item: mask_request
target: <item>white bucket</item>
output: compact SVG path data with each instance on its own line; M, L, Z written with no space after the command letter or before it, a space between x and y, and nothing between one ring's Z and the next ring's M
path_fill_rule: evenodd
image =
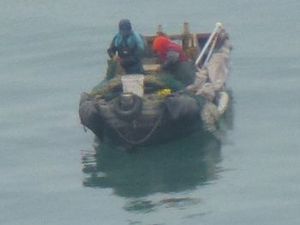
M123 75L121 78L123 90L123 93L132 93L142 97L144 93L144 75L140 74L136 74L132 75Z

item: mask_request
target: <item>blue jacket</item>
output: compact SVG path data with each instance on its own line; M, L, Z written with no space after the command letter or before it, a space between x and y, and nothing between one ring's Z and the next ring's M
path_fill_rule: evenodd
M108 50L107 51L110 57L112 57L117 53L119 54L118 55L121 59L121 64L126 70L126 67L131 66L134 64L138 64L141 62L141 58L144 52L145 48L145 44L144 40L141 35L133 31L132 32L128 37L124 37L119 33L115 35Z

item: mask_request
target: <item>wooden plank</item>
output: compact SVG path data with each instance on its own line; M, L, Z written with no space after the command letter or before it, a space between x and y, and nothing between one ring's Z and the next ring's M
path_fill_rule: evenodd
M157 72L160 68L160 64L144 64L143 67L146 72Z
M175 34L171 35L168 35L166 36L173 40L182 40L188 35L186 34ZM210 33L197 33L195 34L197 38L198 39L205 39L209 37ZM153 42L153 40L158 36L156 35L148 35L144 36L144 37L147 42ZM187 34L192 36L194 34Z

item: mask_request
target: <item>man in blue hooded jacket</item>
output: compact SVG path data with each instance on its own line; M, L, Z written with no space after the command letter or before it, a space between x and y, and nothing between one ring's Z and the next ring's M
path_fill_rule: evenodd
M120 63L123 68L127 74L143 74L144 72L142 65L141 59L145 50L144 41L140 34L136 33L132 28L131 23L128 19L122 19L119 23L119 32L115 35L107 52L110 58Z

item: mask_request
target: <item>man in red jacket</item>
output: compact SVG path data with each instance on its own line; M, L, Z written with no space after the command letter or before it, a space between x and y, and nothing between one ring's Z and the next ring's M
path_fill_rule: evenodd
M159 36L154 39L152 47L153 51L157 54L162 63L161 69L166 72L170 73L178 80L182 82L186 85L192 83L194 79L196 70L192 63L185 54L181 46L171 41L168 37L164 36Z

